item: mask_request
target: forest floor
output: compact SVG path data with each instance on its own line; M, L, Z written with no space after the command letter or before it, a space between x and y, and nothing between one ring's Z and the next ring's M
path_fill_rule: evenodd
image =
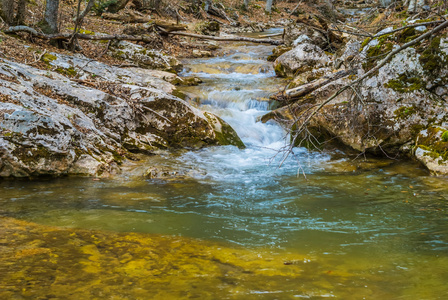
M49 65L41 60L43 53L52 52L70 54L71 52L54 46L46 40L31 37L27 32L13 35L6 34L2 31L9 26L2 22L0 29L0 57L19 62L32 65L37 68L46 69ZM294 3L280 2L273 10L271 15L265 14L263 1L252 2L247 12L240 9L228 9L239 15L240 27L247 27L256 30L279 25L290 17L290 13L298 4ZM122 33L127 27L138 26L135 24L131 24L105 19L91 12L84 20L80 32L113 34ZM177 57L191 57L193 49L201 49L204 44L196 41L192 42L191 38L170 35L162 38L161 50L167 54ZM79 44L83 50L77 52L90 58L112 65L119 65L123 63L120 59L109 56L106 52L109 43L80 40ZM76 15L76 1L61 1L59 22L61 33L73 33L74 22L73 20ZM182 18L179 23L187 25L187 32L194 32L198 23L215 19L221 24L221 30L225 32L233 31L228 21L212 16L207 20L196 18L200 15L185 12L179 9L178 14ZM26 25L37 29L37 23L43 18L45 4L43 0L37 0L34 4L29 4ZM174 24L178 21L171 16L155 12L149 12L144 16L150 16L151 20L167 22ZM118 13L123 14L133 11L132 7L127 7ZM227 4L231 6L231 0Z

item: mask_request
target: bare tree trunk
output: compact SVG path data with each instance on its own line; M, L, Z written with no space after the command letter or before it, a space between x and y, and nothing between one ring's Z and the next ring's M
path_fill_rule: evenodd
M266 3L266 9L265 7L266 13L267 11L270 15L272 11L272 8L273 0L267 0Z
M10 25L13 23L14 19L14 0L2 0L2 17L6 23Z
M59 0L47 0L46 4L46 8L44 16L44 19L41 25L42 30L46 33L49 34L53 34L58 32L58 16L59 4Z
M386 7L393 3L395 0L381 0L379 1L382 7Z
M130 0L118 0L117 2L108 6L107 11L111 13L116 13L125 7Z
M248 10L249 6L249 0L244 0L244 9Z
M420 10L422 9L422 8L425 4L425 0L409 0L408 10L408 13L415 13Z
M206 0L204 6L204 11L207 12L208 12L209 9L211 5L211 0Z
M26 11L27 0L18 0L17 9L17 13L15 19L15 24L18 25L24 25L25 21L25 17Z

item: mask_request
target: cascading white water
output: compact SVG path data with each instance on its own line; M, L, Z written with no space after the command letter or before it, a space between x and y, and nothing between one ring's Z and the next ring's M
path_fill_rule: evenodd
M272 46L260 45L239 47L236 51L233 44L226 49L225 45L219 57L203 59L191 59L185 62L188 66L181 76L195 76L200 78L205 82L197 87L190 87L185 90L199 96L199 103L200 109L217 114L232 126L245 144L247 148L243 150L232 147L214 147L199 151L186 153L178 159L179 163L202 169L201 174L207 173L209 178L221 178L229 176L228 168L234 169L233 176L242 179L247 174L249 169L262 174L295 172L304 165L298 162L296 157L289 157L281 170L277 170L289 143L288 133L278 125L272 122L263 123L259 121L260 117L268 112L272 104L268 97L283 87L284 81L276 77L271 63L267 62L266 58L272 49ZM295 153L300 153L300 159L307 158L312 154L303 149L295 149ZM325 155L313 154L314 160L327 159ZM264 176L252 177L251 182L265 180Z

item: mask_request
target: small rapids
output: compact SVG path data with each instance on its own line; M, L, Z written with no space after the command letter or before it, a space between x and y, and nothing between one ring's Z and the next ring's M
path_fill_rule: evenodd
M313 165L317 165L321 162L329 159L328 155L308 152L304 149L295 148L292 155L287 155L289 140L288 133L277 124L272 122L263 123L258 120L276 106L275 102L269 99L270 95L282 88L285 84L284 80L277 78L271 64L266 61L266 57L273 47L267 46L232 46L224 48L217 57L204 59L191 59L186 62L187 67L181 75L199 77L204 83L198 86L184 88L187 93L198 95L195 101L201 109L218 115L232 126L246 145L246 149L240 150L234 147L213 147L198 151L185 153L177 159L179 165L185 165L191 168L199 168L208 175L203 177L220 181L232 179L241 182L250 182L254 184L269 181L270 178L284 174L296 174L299 168L302 172L311 172L312 167L309 161L313 160ZM286 155L287 159L283 161Z

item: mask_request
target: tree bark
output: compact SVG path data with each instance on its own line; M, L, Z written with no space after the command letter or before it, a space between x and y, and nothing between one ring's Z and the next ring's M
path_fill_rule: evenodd
M266 3L266 9L265 7L266 13L267 11L270 15L272 11L272 8L273 0L267 0Z
M244 9L247 10L248 10L249 6L249 0L244 0L244 4L242 5L244 5Z
M6 23L10 25L13 24L14 20L14 0L2 0L2 17Z
M410 0L409 2L408 9L408 13L415 13L422 9L422 8L425 4L425 0Z
M329 83L341 78L343 78L355 72L355 69L349 70L344 70L333 73L326 75L321 78L295 88L287 90L284 93L285 96L290 99L293 98L298 98L308 94L317 89L328 84Z
M116 13L125 7L130 0L118 0L117 2L108 6L107 11L112 13Z
M169 32L169 34L178 35L203 39L221 41L244 41L256 43L265 43L273 45L279 45L283 44L283 41L278 40L266 39L257 39L245 37L221 37L202 35L183 32Z
M193 34L181 32L172 32L164 31L170 34L186 36L198 38L203 39L215 40L220 41L244 41L256 43L266 43L274 45L279 45L284 43L278 40L264 39L256 39L244 37L218 37L201 35L197 34ZM99 35L77 34L76 37L80 39L89 40L127 40L134 41L153 42L153 37L146 35ZM42 39L51 40L66 40L70 38L73 34L45 34L38 32L34 29L30 27L26 26L15 26L9 28L3 31L7 33L26 32L34 36Z
M25 21L26 8L27 0L18 0L17 8L17 12L14 23L16 24L14 25L23 25Z
M43 23L42 25L42 29L45 33L50 34L54 34L58 32L58 18L59 4L59 0L47 0Z

